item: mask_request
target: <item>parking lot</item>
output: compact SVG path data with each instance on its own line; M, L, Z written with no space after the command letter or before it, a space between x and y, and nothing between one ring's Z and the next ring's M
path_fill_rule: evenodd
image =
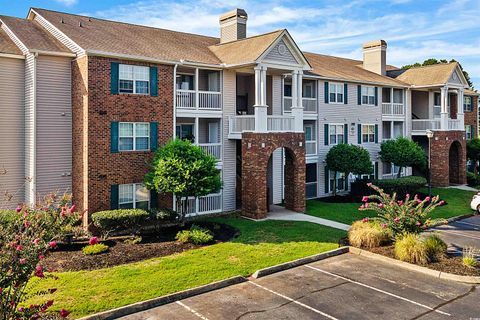
M349 253L298 267L207 293L124 317L123 319L167 319L178 320L255 319L393 319L469 319L480 318L480 286L465 284L442 280Z

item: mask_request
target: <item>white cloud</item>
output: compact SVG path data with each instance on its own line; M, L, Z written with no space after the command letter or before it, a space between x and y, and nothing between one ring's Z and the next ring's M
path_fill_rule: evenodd
M71 6L78 3L78 0L54 0L57 2L67 6Z

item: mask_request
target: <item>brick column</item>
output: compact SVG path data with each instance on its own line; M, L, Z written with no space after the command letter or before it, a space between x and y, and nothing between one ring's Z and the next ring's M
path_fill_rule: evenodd
M466 148L465 131L434 131L434 136L431 141L431 166L432 186L437 187L445 187L451 184L466 184ZM451 151L452 143L454 149Z

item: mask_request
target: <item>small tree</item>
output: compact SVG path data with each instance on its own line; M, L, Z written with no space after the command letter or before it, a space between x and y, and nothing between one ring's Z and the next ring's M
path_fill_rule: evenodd
M148 189L164 193L173 193L176 197L176 206L179 219L183 224L185 216L189 209L189 201L182 201L182 199L188 199L188 197L194 197L196 198L217 192L221 189L221 184L220 173L216 166L216 159L199 147L194 145L189 141L178 139L171 141L161 148L156 151L151 169L145 178L145 184Z
M472 161L474 162L474 173L477 174L477 164L479 160L480 162L480 141L479 137L471 140L470 139L467 143L467 158Z
M328 170L334 171L335 177L334 181L333 194L335 197L337 187L336 176L337 172L344 173L346 177L350 173L358 175L365 174L372 174L373 169L369 153L367 150L359 146L347 144L339 144L330 149L326 156L326 165Z
M381 145L381 150L379 154L382 161L385 162L392 163L400 168L399 169L397 177L401 177L402 169L405 167L413 166L417 166L421 168L425 167L426 161L426 157L424 152L422 148L416 143L408 139L403 137L399 137L399 138L391 140L384 141Z

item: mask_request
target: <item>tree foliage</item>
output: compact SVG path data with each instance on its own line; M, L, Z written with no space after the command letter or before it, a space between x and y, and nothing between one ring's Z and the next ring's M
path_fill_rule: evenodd
M417 143L413 141L403 137L399 137L399 138L391 140L384 141L381 145L381 149L379 153L381 160L384 162L392 163L400 168L398 174L399 178L404 167L416 166L420 168L424 168L426 164L426 158L425 154L423 150Z
M338 172L346 174L346 176L351 173L356 175L367 174L372 174L373 169L369 153L365 148L359 146L348 144L338 144L330 149L326 156L326 165L328 169L335 172L335 176ZM336 179L334 179L334 187L333 193L336 194Z
M480 160L480 138L476 138L471 140L467 141L467 158L473 162L475 163L474 170L476 174L477 172L477 164Z
M145 184L148 189L163 193L172 193L176 195L176 202L179 218L182 223L189 208L188 201L181 201L182 198L192 197L196 198L217 192L221 189L221 184L220 173L216 166L216 159L199 147L194 145L189 141L178 139L171 141L161 148L156 151L150 171L145 177Z

